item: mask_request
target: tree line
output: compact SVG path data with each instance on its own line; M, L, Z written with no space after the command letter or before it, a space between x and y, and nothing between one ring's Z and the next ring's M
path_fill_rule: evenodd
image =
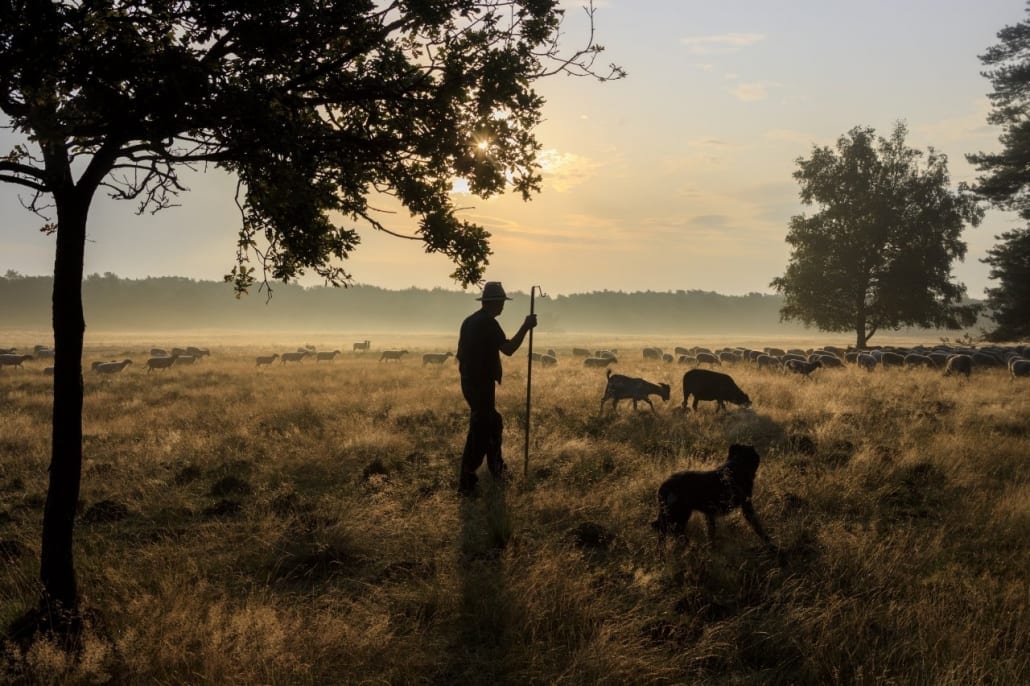
M271 300L256 291L236 299L231 284L171 276L130 279L109 273L88 275L83 282L83 302L90 330L134 330L209 329L271 331L310 330L350 332L379 331L455 332L462 319L477 307L476 291L413 288L392 290L369 285L304 287L293 283L277 285ZM623 292L606 290L542 298L536 301L540 332L681 335L774 335L803 334L803 325L779 321L784 297L772 294L727 295L701 290ZM53 281L51 276L29 276L10 271L0 278L0 302L4 302L0 328L45 329L50 324ZM528 295L515 290L509 310L517 313L528 308Z

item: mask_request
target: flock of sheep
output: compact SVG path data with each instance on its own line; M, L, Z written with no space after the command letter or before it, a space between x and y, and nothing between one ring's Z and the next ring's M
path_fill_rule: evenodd
M739 347L714 349L702 347L675 347L671 353L654 346L642 348L642 360L710 368L742 365L797 374L807 377L817 370L853 366L872 372L878 367L889 368L923 367L941 369L945 375L959 374L968 377L975 368L1007 368L1012 378L1030 376L1030 346L987 346L975 348L940 345L905 347L886 346L860 350L830 346L807 350L766 347L761 349ZM211 353L208 348L190 347L152 348L144 365L147 372L192 364ZM341 350L319 351L313 346L307 345L292 351L256 356L255 366L288 365L309 359L317 362L331 362L341 355ZM14 348L0 348L0 372L7 367L22 368L24 362L54 359L54 349L37 344L30 353L23 353ZM606 368L619 362L619 351L614 349L593 350L574 346L571 350L572 358L582 360L583 366ZM131 359L93 361L90 371L103 375L117 374L133 363ZM421 365L442 365L454 356L452 352L426 352L421 355ZM383 349L378 356L379 362L402 362L410 353L405 349ZM545 353L532 353L533 361L544 367L558 365L559 354L551 348ZM371 350L370 341L353 342L352 351L363 354ZM45 366L42 373L52 376L53 366Z

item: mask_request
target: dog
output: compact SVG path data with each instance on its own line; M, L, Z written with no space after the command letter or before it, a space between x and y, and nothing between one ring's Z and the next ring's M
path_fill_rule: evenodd
M658 532L660 544L668 532L685 538L687 524L694 510L703 513L706 519L709 541L715 542L715 515L725 515L739 508L754 531L770 549L776 549L758 519L752 504L752 494L755 476L760 462L759 455L753 446L735 444L730 446L727 461L714 470L704 471L686 471L675 473L662 483L657 492L658 516L651 526Z

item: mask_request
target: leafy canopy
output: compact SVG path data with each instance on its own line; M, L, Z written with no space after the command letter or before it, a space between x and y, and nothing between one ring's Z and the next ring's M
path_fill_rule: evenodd
M532 89L536 79L561 73L607 80L624 76L620 67L595 72L594 62L603 48L593 42L593 7L587 7L591 28L585 47L564 55L557 46L563 14L554 0L395 0L304 0L297 2L258 0L113 0L48 2L9 0L0 2L0 112L25 141L0 159L0 179L31 189L28 207L46 216L51 204L86 203L100 187L113 197L136 200L140 213L168 207L184 189L177 169L213 165L236 175L242 222L236 266L228 277L241 292L255 282L254 257L266 276L289 281L310 268L336 286L351 279L338 263L359 245L358 225L394 233L369 201L383 194L395 197L418 219L414 239L455 262L453 277L464 286L480 280L490 253L487 230L459 218L450 193L455 176L466 179L471 192L483 198L510 188L527 198L540 187L535 126L540 122L543 99Z
M1025 220L1030 220L1030 97L1030 19L1004 28L998 34L1000 42L979 57L988 70L982 73L991 81L994 91L988 95L993 105L987 122L1003 127L999 139L1003 148L1001 152L971 154L966 157L979 171L975 190L997 207L1016 212ZM1024 228L1003 233L995 237L998 242L981 261L991 266L989 276L999 284L986 289L988 311L997 328L986 334L991 340L1015 340L1030 337L1030 229Z
M946 157L930 149L923 164L923 153L905 145L906 127L898 122L890 138L876 137L873 129L857 127L838 139L835 149L815 146L809 159L798 158L795 174L803 204L820 206L816 214L792 216L786 240L793 250L785 273L770 284L786 297L780 318L798 320L826 331L855 331L860 347L880 329L897 329L905 325L960 327L974 322L977 308L960 304L965 287L950 280L951 262L964 256L967 248L960 238L965 223L977 225L984 214L964 185L951 192Z

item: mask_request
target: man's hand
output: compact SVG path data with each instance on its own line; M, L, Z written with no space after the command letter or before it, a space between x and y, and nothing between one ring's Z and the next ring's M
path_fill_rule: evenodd
M537 318L536 314L527 315L522 326L523 329L528 330L535 328L537 324Z

